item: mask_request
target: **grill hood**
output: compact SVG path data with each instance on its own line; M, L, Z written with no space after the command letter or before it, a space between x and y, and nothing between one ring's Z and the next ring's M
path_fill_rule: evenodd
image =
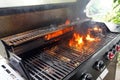
M22 4L21 2L21 6L19 6L20 4L17 6L4 7L7 5L5 5L0 7L0 38L12 35L18 33L34 29L42 27L52 25L50 24L55 25L62 24L67 19L72 20L70 21L74 20L73 21L77 18L81 19L85 19L86 18L86 14L83 12L85 8L85 7L89 1L90 0L71 0L71 2L65 2L50 4L46 4L38 5L34 3L32 5L28 5L22 6ZM18 5L16 4L18 3L13 3L13 5ZM4 0L3 1L3 3L5 3ZM20 0L18 0L19 3Z

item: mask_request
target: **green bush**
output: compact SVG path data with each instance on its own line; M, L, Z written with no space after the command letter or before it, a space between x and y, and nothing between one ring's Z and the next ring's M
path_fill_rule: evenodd
M104 18L105 21L112 22L118 24L120 24L120 0L114 0L114 4L113 11L107 14Z

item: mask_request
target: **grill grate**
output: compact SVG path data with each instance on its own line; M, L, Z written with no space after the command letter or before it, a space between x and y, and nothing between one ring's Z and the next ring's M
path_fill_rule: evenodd
M41 51L36 54L31 56L26 59L24 59L24 61L29 72L31 77L34 79L32 80L61 80L69 74L77 67L83 62L89 58L90 56L94 54L100 49L104 46L110 41L117 36L116 35L116 34L111 33L107 35L105 36L107 37L102 38L102 39L99 43L93 44L95 43L91 43L92 47L89 46L88 50L83 52L80 52L70 48L71 47L66 46L66 44L65 43L58 45L55 46L49 49L42 52Z

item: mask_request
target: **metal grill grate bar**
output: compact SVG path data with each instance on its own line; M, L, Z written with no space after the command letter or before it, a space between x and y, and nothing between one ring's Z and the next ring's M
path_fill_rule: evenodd
M60 78L63 77L64 77L64 75L54 68L53 68L50 66L42 62L42 61L38 59L37 58L36 63L40 65L45 65L42 67L47 66L51 67L51 69L53 69L55 71L56 75L60 77Z
M49 73L49 68L51 67L48 67L38 63L39 62L33 62L35 63L31 62L31 60L27 62L31 63L30 64L34 65L34 66L38 71L43 73L44 75L48 76L53 79L58 80L56 79L60 79L61 78L54 73ZM48 80L49 80L49 79L48 78Z
M58 73L63 76L64 73L66 76L67 72L64 71L64 70L62 70L62 69L53 65L51 65L51 66ZM44 63L45 62L38 58L37 62L40 62L42 64L47 66L48 64ZM62 72L60 73L60 72ZM37 58L37 57L36 57ZM50 66L50 65L49 65Z
M29 70L34 71L34 76L35 78L35 74L38 73L40 73L38 74L46 80L56 80L51 78L47 75L45 74L40 70L38 69L33 65L30 65L32 64L26 61L25 63L28 67L26 68Z

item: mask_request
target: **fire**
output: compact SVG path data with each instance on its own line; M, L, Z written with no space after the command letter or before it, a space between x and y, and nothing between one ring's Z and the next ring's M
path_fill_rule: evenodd
M66 20L65 23L66 25L70 24L70 20Z
M99 28L98 27L94 27L93 30L95 31L99 31Z
M84 38L77 33L75 33L74 32L73 37L69 42L69 46L72 47L80 49L82 49L82 48L84 44L83 39Z
M87 33L86 40L92 42L96 40L96 39L91 37L89 33L88 35Z
M97 32L101 32L103 30L97 26L96 26L92 29Z
M65 33L69 32L73 30L73 26L71 26L66 28L65 28L51 33L46 35L45 38L46 40L50 40L51 39L59 36ZM66 20L65 24L67 25L70 24L70 20Z
M77 39L75 40L78 41L78 44L82 44L83 43L83 39L84 38L80 37Z
M45 37L46 40L49 40L53 38L63 34L63 32L61 31L56 31L58 32L54 32L47 35Z
M88 47L86 46L91 44L89 43L96 42L100 41L101 40L97 37L92 37L92 35L88 33L87 35L86 33L86 36L81 35L78 33L74 33L73 36L69 41L69 45L70 47L81 51L85 49L85 47Z
M75 40L78 44L82 44L83 43L83 39L82 36L81 38L79 34L75 33L74 34Z
M59 36L63 34L73 30L73 27L70 27L65 29L59 30L57 31L49 34L45 36L46 41L47 40L50 40L51 39Z

